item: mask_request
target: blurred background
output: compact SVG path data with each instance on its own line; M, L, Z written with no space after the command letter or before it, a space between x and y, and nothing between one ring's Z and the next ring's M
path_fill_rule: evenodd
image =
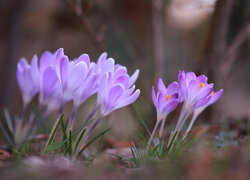
M141 95L134 105L115 111L104 123L108 126L112 126L112 132L120 139L132 138L135 131L139 124L139 118L144 119L151 128L155 124L156 112L151 99L151 87L156 84L157 79L161 77L166 85L177 80L178 70L193 71L198 74L206 74L211 82L215 83L215 90L224 89L224 94L220 101L205 111L198 119L197 124L219 124L223 122L235 122L243 120L249 121L250 113L250 0L135 0L27 0L0 0L0 109L8 108L12 115L20 114L22 107L21 94L17 86L15 73L16 64L21 57L25 57L30 61L35 53L40 57L43 52L47 50L54 52L62 46L70 59L77 57L84 53L88 53L92 61L96 61L100 54L105 51L119 63L128 67L128 71L131 75L136 69L140 69L140 75L136 84L141 90ZM93 97L78 111L77 116L79 121L85 118L90 109L94 106L95 97ZM180 107L168 117L168 125L175 124Z

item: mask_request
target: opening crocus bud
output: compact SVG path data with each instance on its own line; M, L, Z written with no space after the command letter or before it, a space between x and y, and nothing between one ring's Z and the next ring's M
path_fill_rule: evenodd
M17 65L16 74L18 85L21 91L24 105L27 105L32 99L38 91L38 67L37 62L38 60L36 55L35 55L32 60L31 65L28 64L26 59L25 58L21 58Z

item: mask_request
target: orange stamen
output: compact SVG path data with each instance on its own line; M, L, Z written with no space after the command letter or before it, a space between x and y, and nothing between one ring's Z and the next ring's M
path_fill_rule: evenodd
M171 95L167 95L166 98L166 103L169 99L170 97L171 99Z
M204 87L206 86L202 83L200 83L199 90L203 87Z
M212 90L211 95L214 95L214 91L213 92Z

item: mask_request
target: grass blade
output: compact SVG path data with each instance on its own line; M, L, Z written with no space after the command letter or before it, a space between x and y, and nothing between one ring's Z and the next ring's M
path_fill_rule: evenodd
M47 153L51 151L54 151L60 148L64 143L62 142L58 142L60 143L55 143L49 144L46 150Z
M110 128L106 130L101 133L92 139L82 148L78 154L79 155L91 144L97 139L103 135L111 129L112 128Z
M130 162L135 168L136 166L136 165L133 161L126 157L122 155L115 154L111 153L108 153L119 158L125 161L129 164Z
M76 142L73 154L75 154L78 146L79 146L79 144L82 138L86 131L86 129L84 129L77 140L77 142Z
M171 141L168 147L167 148L166 152L168 156L170 150L172 146L173 144L174 146L174 142L176 137L178 133L178 131L176 132L175 133L172 139L171 140Z
M9 136L5 130L1 122L0 123L0 131L1 129L3 136L4 134L4 137L9 144L9 146L10 144L13 148L14 144Z
M14 134L13 126L9 112L5 107L4 109L4 113L7 124L8 127L11 133Z
M48 142L48 145L50 145L53 142L55 135L60 123L61 123L61 121L63 120L64 114L61 115L60 119L59 119L58 123L56 124L56 126L50 137L51 136ZM46 148L47 149L47 148ZM46 150L47 151L47 150Z

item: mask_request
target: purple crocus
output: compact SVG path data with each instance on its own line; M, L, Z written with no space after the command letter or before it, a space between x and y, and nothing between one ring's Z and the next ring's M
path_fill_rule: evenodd
M103 53L100 57L95 68L95 72L98 74L97 81L98 84L97 99L96 105L89 117L87 121L88 123L92 119L96 111L99 107L101 108L99 116L95 122L85 134L83 138L81 139L80 144L81 144L86 140L89 135L104 117L108 115L113 111L120 108L128 105L132 103L139 97L140 93L139 89L135 90L135 86L134 84L137 79L139 74L139 70L136 70L132 76L128 76L126 67L118 64L114 66L114 61L111 57L107 59L107 54ZM79 149L78 147L77 151L78 153Z
M161 138L162 134L166 119L167 115L175 109L179 103L183 101L183 97L182 92L177 82L173 82L166 88L161 78L158 81L157 86L158 90L156 95L154 85L152 88L151 93L152 99L157 111L157 120L153 131L149 141L148 144L150 144L158 126L160 122L162 122L161 125L160 132L159 134Z
M212 91L210 95L207 97L208 101L203 105L194 110L192 118L187 129L184 137L186 136L191 129L196 119L204 109L205 109L209 106L213 104L220 99L223 93L223 89L220 90L216 92Z
M157 84L158 90L157 94L155 94L155 90L153 85L151 92L152 98L152 99L157 111L157 121L161 121L162 120L171 112L176 108L179 103L183 101L182 93L180 89L179 85L177 82L173 82L166 88L162 80L163 79L159 79Z
M178 77L180 85L181 88L183 93L184 99L184 104L179 118L175 129L171 134L169 142L171 142L174 135L177 131L177 134L174 141L175 142L178 135L189 116L193 113L193 118L190 123L186 133L183 138L185 138L187 134L191 128L195 120L198 115L202 111L209 105L213 103L219 99L222 94L223 90L219 90L214 97L213 83L209 84L207 83L208 79L205 75L201 75L197 77L194 72L189 72L185 73L184 71L179 71Z
M177 131L179 132L182 128L187 119L194 110L202 106L208 102L210 98L210 95L213 90L213 84L208 84L207 81L208 80L206 76L202 75L201 75L197 77L194 72L189 72L185 73L184 71L179 71L178 77L181 90L182 90L184 98L184 102L183 107L174 132L172 135Z
M189 72L185 73L184 71L180 71L178 75L179 82L184 96L184 101L186 108L190 108L195 109L205 104L206 104L209 99L210 98L207 98L211 93L213 90L213 83L209 84L207 82L207 77L203 75L196 77L195 73L191 72Z
M88 70L87 63L81 58L78 59L70 62L68 58L64 53L62 48L57 51L56 56L55 65L58 77L60 81L62 88L62 105L69 101L73 99L73 94L80 86L84 81L84 80L88 74Z
M74 60L73 63L75 63L84 62L86 65L86 69L83 70L85 70L83 78L83 82L80 85L73 93L73 102L74 106L69 119L68 131L71 130L72 130L74 122L75 116L75 114L79 106L83 103L91 96L97 92L98 85L97 82L97 77L98 77L94 70L96 64L92 62L90 62L89 56L86 54L84 54L79 57L79 58Z
M61 106L62 100L62 87L59 80L56 70L55 63L55 55L48 51L47 51L42 54L42 55L39 62L39 87L40 91L39 98L39 102L41 106L47 106L46 115L44 116L46 116L51 112L57 109Z
M134 102L138 97L140 93L140 91L138 88L135 92L135 86L134 84L130 84L131 77L127 74L120 75L115 73L109 72L104 75L101 80L99 85L97 103L100 103L101 107L101 116L105 116L109 114L113 111L120 108L128 105ZM137 77L134 79L137 79L138 75Z
M32 59L31 64L30 66L25 58L21 58L17 65L16 74L18 84L22 94L23 103L25 108L27 105L32 99L36 94L38 91L38 67L37 62L38 60L36 54Z
M84 101L97 92L97 88L98 86L97 81L97 77L98 77L94 70L96 64L92 62L90 62L89 56L86 54L82 54L78 59L74 61L76 63L81 61L85 62L87 68L85 69L86 71L86 73L84 73L83 82L82 82L77 90L73 92L73 97L74 105L75 107L79 107Z

